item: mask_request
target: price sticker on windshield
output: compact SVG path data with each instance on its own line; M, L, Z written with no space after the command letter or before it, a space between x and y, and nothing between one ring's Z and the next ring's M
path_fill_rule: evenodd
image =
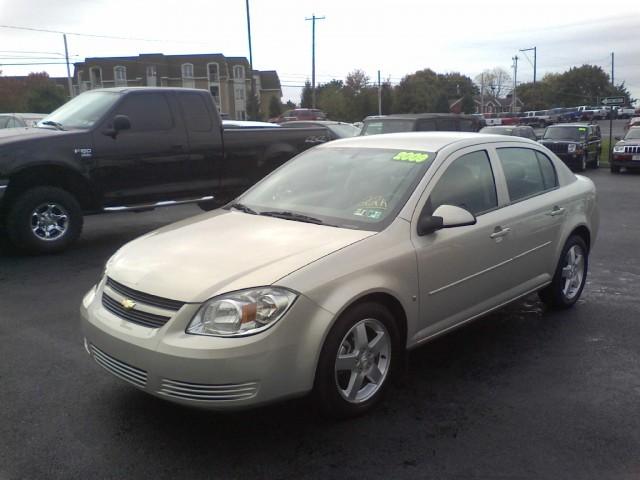
M414 163L421 163L425 161L429 158L428 154L420 152L412 152L404 151L400 152L393 157L393 160L400 161L404 161Z
M585 129L587 128L581 127L577 129L580 130L578 131L584 132L588 129Z

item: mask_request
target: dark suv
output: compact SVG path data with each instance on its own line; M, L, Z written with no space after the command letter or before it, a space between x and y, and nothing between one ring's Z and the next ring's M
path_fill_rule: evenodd
M570 124L554 125L547 127L541 140L539 142L554 153L570 167L583 171L588 167L595 168L599 167L601 144L601 137L600 126L593 124Z

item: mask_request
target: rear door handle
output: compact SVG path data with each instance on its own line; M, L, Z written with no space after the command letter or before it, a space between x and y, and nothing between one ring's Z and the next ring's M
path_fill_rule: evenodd
M492 234L490 234L490 238L494 239L503 237L507 235L511 232L511 229L507 227L504 228L500 226L496 226Z
M548 213L549 216L556 216L561 215L565 212L565 208L556 206L554 206L552 210L549 212Z

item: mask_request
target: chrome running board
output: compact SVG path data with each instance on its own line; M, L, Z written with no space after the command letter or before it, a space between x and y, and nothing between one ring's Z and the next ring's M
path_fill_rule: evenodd
M127 206L121 206L105 207L102 211L109 212L136 211L152 210L156 208L202 202L214 200L214 196L205 196L197 199L177 200L161 201L153 203Z

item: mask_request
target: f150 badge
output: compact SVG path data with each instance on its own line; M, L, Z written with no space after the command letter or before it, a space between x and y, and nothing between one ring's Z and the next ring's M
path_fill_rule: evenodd
M79 154L81 158L91 158L92 156L92 149L90 148L78 148L74 149L74 154Z

